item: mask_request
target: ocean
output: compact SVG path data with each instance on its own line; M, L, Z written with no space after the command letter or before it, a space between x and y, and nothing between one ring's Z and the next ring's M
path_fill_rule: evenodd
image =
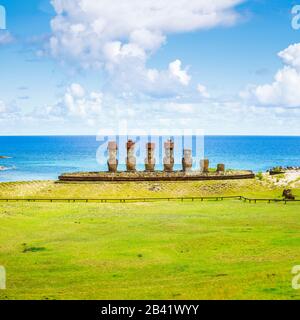
M16 136L2 136L0 139L0 156L6 156L10 158L0 159L0 167L5 167L5 170L0 170L0 181L19 181L56 179L61 173L83 171L95 171L106 170L106 166L98 163L96 157L96 153L99 147L99 141L93 136L24 136L20 137ZM236 169L248 169L256 172L263 171L275 166L300 166L300 137L258 136L205 136L204 143L205 157L209 159L212 167L214 167L219 163L225 163L227 168Z

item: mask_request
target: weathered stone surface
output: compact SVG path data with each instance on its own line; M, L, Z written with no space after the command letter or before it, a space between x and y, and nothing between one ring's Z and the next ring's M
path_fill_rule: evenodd
M149 191L156 192L161 191L161 186L158 184L154 185L149 188Z
M172 172L174 167L174 142L171 140L169 140L164 143L165 155L163 161L164 167L164 171L168 172Z
M155 156L155 143L147 143L146 146L147 157L145 159L145 170L151 172L153 172L155 169L155 165L156 161Z
M135 142L129 139L126 145L127 149L127 153L126 164L127 171L135 171L136 169L136 165L135 148Z
M107 160L108 168L109 172L115 173L117 172L118 162L117 155L118 147L116 142L114 141L110 141L108 144L108 162Z
M225 171L225 165L223 164L218 164L217 167L217 172L220 173L224 173Z
M295 196L293 194L291 189L286 189L283 191L283 195L282 196L287 200L295 200Z
M59 178L60 181L109 181L113 182L120 181L192 181L211 180L254 179L256 175L251 171L244 171L226 172L223 176L215 173L204 174L197 171L192 171L191 173L187 174L181 171L166 172L160 171L151 172L139 171L133 172L119 172L115 173L109 172L94 172L70 173L62 174Z
M210 172L209 171L209 159L204 159L200 161L200 168L201 172L206 173Z
M188 149L184 149L184 155L182 159L182 168L184 172L188 172L192 171L193 161L192 154L192 150Z

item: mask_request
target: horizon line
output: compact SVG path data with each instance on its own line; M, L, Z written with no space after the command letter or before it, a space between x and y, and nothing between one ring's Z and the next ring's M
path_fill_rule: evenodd
M276 134L277 135L269 134L205 134L202 136L213 137L263 137L300 137L300 134L294 134L296 135L290 134L284 134L280 135ZM97 134L60 134L56 135L52 134L38 134L18 135L1 135L0 133L0 137L97 137Z

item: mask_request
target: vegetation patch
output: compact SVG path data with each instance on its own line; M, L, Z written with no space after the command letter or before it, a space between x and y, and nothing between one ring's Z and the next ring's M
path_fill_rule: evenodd
M299 204L263 203L251 204L233 200L223 201L193 202L110 203L0 203L0 263L6 267L9 278L7 290L0 292L0 299L147 299L300 299L300 292L291 288L292 275L291 271L294 266L300 264L300 236ZM8 211L12 214L8 216L2 213ZM23 248L20 253L20 242ZM80 220L81 224L73 223Z
M25 245L22 246L24 247L22 251L24 253L33 253L46 251L46 248L44 247L28 247Z

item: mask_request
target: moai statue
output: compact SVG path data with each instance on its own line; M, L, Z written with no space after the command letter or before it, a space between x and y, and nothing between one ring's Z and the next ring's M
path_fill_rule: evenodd
M209 173L209 161L208 159L204 159L200 161L200 166L202 174L203 173Z
M174 142L171 140L169 140L164 143L165 155L164 160L163 158L164 167L164 171L167 172L171 172L173 171L174 163Z
M148 171L154 171L155 169L155 161L156 163L155 154L155 143L147 143L146 146L147 152L147 156L145 160L145 170Z
M118 147L116 142L114 141L110 141L108 144L108 162L107 160L108 168L109 172L115 173L117 172L118 162L117 155Z
M135 142L129 139L126 145L127 149L127 153L126 164L127 171L136 171L136 165L135 148Z
M192 154L192 150L188 149L184 149L183 153L182 164L182 168L184 172L188 172L192 171L193 161Z
M225 172L225 165L223 164L218 164L217 167L217 173L221 173L224 174Z

